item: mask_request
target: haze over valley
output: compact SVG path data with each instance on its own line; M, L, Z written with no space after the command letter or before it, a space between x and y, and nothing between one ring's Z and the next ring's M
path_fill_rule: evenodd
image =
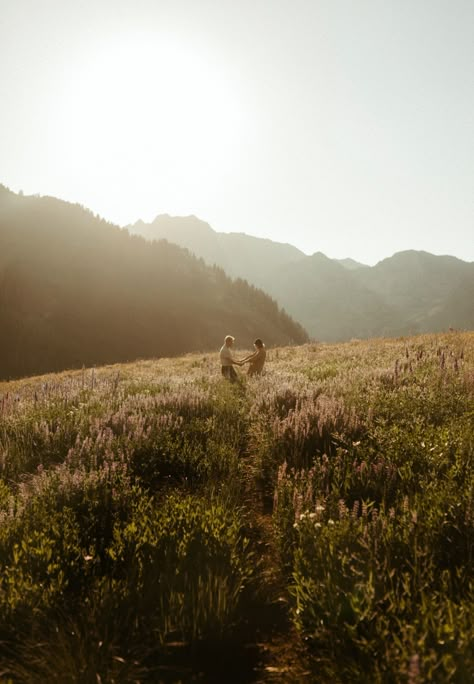
M150 225L140 221L128 227L131 232L152 239L164 239L185 247L208 263L220 265L229 275L246 279L264 290L273 297L297 320L304 326L313 338L323 341L341 341L357 338L403 335L445 330L449 328L474 329L474 264L449 256L438 256L422 251L411 250L395 254L370 267L350 258L338 260L330 259L320 252L308 256L293 246L240 233L217 233L206 223L193 216L176 218L161 214Z

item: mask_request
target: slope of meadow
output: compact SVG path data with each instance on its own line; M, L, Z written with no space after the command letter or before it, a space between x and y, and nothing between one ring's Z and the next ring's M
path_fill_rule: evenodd
M0 385L0 671L4 682L278 681L465 682L474 679L474 555L474 333L454 334L270 349L265 376L230 385L220 377L217 355L195 355L44 376Z

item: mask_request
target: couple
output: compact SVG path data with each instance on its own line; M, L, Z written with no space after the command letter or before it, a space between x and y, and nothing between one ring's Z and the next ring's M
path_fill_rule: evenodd
M249 362L248 376L261 375L266 357L266 349L264 344L259 337L254 341L255 352L241 360L234 359L231 349L233 345L235 338L230 335L225 336L224 344L220 350L220 355L222 375L231 381L235 381L238 377L232 365L242 365Z

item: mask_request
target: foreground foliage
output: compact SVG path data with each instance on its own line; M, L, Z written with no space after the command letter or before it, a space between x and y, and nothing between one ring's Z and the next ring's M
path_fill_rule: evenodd
M265 376L229 385L221 379L215 357L197 355L42 377L0 385L0 671L13 681L156 681L172 668L201 659L201 654L230 654L236 671L246 643L257 633L266 596L254 530L258 499L273 503L273 529L280 576L286 579L291 615L309 657L312 677L378 682L467 681L474 677L474 334L454 334L270 350ZM252 673L240 673L240 681L251 681Z

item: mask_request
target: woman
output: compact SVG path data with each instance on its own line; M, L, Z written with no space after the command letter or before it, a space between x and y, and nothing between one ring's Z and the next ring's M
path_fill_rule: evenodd
M240 364L249 363L248 375L251 376L257 375L261 375L264 365L266 357L266 350L265 346L263 342L259 337L254 341L255 352L245 358L241 360Z

